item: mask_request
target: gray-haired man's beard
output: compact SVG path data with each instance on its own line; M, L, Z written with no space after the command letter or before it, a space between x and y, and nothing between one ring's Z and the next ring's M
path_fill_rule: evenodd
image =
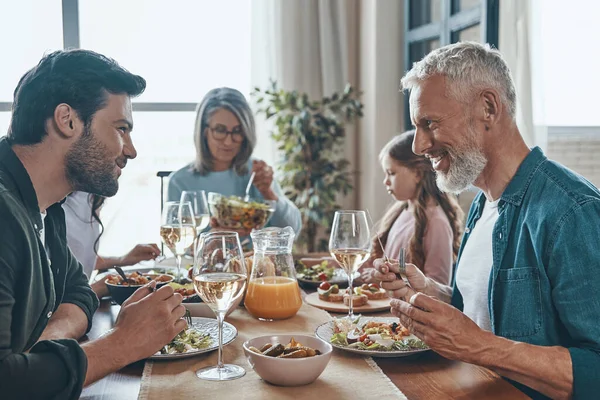
M110 157L106 148L102 143L96 140L90 131L86 131L84 134L66 155L65 164L66 177L73 190L96 194L107 197L114 196L118 190L118 181L115 172L115 160Z
M480 175L487 164L487 160L483 153L477 148L470 148L461 150L447 151L450 158L450 166L447 172L442 172L436 171L436 181L437 185L441 191L451 193L457 194L471 187L475 181Z

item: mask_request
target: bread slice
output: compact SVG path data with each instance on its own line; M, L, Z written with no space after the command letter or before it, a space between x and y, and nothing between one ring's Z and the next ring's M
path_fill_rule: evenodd
M367 296L369 300L380 300L388 297L387 293L384 289L380 288L377 292L373 292L369 290L365 290L361 292Z
M352 301L353 307L357 307L361 306L366 305L368 301L368 297L365 294L357 295L356 294L352 296ZM343 300L345 305L348 306L350 301L350 295L348 294L344 294L343 296Z

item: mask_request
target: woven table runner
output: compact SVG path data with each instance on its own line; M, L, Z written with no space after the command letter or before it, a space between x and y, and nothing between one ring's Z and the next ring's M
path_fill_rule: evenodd
M217 351L177 361L147 361L144 369L139 397L141 400L198 398L213 399L292 399L296 400L311 399L352 399L356 398L407 399L400 390L393 384L372 359L334 349L332 357L325 370L315 382L304 386L294 387L280 387L265 382L255 373L246 360L242 347L243 342L254 337L273 334L298 334L313 335L317 326L332 319L328 313L308 305L304 304L297 315L287 320L268 322L260 321L250 316L242 306L225 319L237 328L238 336L235 341L225 347L223 352L224 362L241 366L247 371L245 376L235 380L223 382L205 381L196 377L195 371L203 367L217 365Z

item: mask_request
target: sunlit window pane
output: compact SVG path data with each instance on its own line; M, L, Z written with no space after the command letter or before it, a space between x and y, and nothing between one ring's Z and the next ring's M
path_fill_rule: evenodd
M234 87L247 94L250 89L250 0L179 0L168 3L162 0L88 0L80 2L81 47L102 53L115 59L127 69L144 77L148 83L146 91L138 100L146 102L198 102L207 91L215 87L224 86Z
M21 0L17 1L1 0L0 5L0 37L1 43L0 47L2 56L0 63L0 102L13 101L13 92L21 76L28 70L35 66L46 52L61 49L63 45L62 34L62 15L61 0Z
M100 214L106 229L100 244L100 252L105 255L119 255L131 249L137 242L159 242L160 192L160 179L155 175L158 170L177 170L193 160L195 155L193 135L195 112L135 112L133 116L134 120L134 129L132 136L138 155L136 159L129 161L119 181L120 185L119 191L115 197L108 199Z
M6 135L8 128L10 122L11 114L10 112L0 112L0 137L2 137Z

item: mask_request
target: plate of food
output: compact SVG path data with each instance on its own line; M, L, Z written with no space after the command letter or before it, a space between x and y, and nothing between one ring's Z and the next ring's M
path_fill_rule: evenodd
M315 331L316 336L326 341L336 348L358 354L374 357L405 357L421 353L430 350L428 346L399 323L398 318L388 317L359 317L352 321L345 317L341 318L336 318L317 327Z
M311 293L305 297L305 303L330 312L347 313L349 308L350 297L353 303L353 311L362 313L377 312L389 310L390 306L390 299L387 294L387 292L376 284L364 284L358 287L353 288L353 294L351 298L348 289L340 289L338 285L327 282L322 282L315 293Z
M158 352L149 358L153 360L168 360L186 358L213 351L218 349L218 323L215 319L199 317L192 317L192 325L175 337L171 342ZM238 335L237 329L230 323L224 321L223 332L223 344L224 346L232 342Z
M295 261L296 275L299 282L309 286L315 287L320 285L323 282L328 282L332 284L336 284L340 287L346 287L348 283L348 275L343 269L339 268L336 262L331 258L317 259L319 260L309 259L300 259ZM356 272L353 279L357 279L360 275L360 272Z

